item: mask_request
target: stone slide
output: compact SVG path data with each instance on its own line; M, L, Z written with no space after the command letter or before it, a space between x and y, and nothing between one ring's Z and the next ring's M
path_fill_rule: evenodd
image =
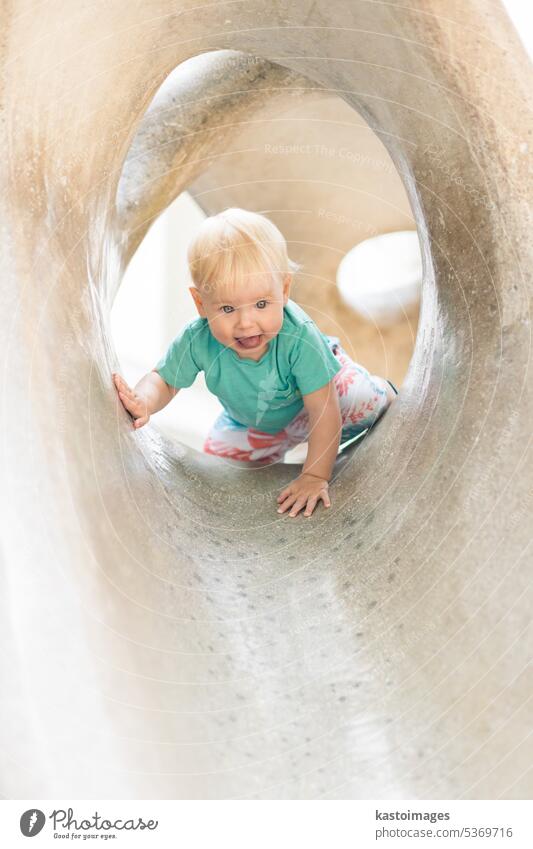
M380 3L313 0L206 4L193 0L82 2L11 0L2 10L1 329L3 343L0 723L3 767L1 793L6 798L529 798L532 792L530 583L532 498L530 356L530 218L527 207L531 76L517 35L498 2L434 0ZM112 388L111 372L120 369L111 339L109 313L124 270L152 221L180 192L189 188L207 212L238 202L271 213L310 267L322 255L317 280L343 251L335 218L313 215L308 237L304 219L289 212L327 202L345 216L351 209L338 156L323 156L315 170L290 182L287 156L269 163L264 198L259 150L254 185L249 149L244 181L235 157L225 166L224 151L242 139L305 144L305 134L279 136L274 118L304 107L330 122L335 147L333 96L366 120L390 154L407 191L423 246L425 279L416 346L398 402L361 443L339 460L331 487L333 506L307 519L276 515L274 498L298 468L281 464L257 470L195 452L160 435L155 422L135 433Z

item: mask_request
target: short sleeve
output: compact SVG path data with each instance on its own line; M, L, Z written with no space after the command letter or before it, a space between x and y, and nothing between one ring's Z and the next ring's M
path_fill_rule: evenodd
M302 395L308 394L321 388L328 383L341 368L341 365L330 349L325 339L315 324L309 321L304 323L298 337L298 342L295 347L294 358L291 365L291 370L297 385Z
M155 368L165 382L177 388L185 388L191 386L201 368L195 360L193 352L192 337L190 327L186 326L170 345L165 354L158 362Z

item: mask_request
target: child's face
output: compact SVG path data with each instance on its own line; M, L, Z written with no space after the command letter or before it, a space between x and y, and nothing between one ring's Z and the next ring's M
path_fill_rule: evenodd
M225 294L223 289L209 294L203 293L194 287L190 287L190 291L195 301L200 316L207 318L211 332L221 344L234 350L241 357L257 360L266 352L269 341L279 333L283 322L283 308L288 300L291 278L289 273L281 282L273 275L259 275L251 277L245 288L235 290L232 294Z

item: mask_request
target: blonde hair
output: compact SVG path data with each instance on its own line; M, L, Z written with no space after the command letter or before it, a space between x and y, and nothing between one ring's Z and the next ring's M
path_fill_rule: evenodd
M228 208L204 220L189 245L187 257L192 280L196 287L206 294L215 293L223 288L230 293L241 287L245 287L250 276L260 274L277 275L280 280L288 273L294 273L301 267L288 257L286 240L277 227L264 215L239 208Z

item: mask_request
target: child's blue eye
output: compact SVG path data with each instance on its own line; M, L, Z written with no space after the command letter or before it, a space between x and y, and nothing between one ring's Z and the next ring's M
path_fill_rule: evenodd
M265 299L262 299L255 303L257 308L261 309L265 309L269 302ZM235 310L231 305L224 305L219 308L226 314L230 313Z

